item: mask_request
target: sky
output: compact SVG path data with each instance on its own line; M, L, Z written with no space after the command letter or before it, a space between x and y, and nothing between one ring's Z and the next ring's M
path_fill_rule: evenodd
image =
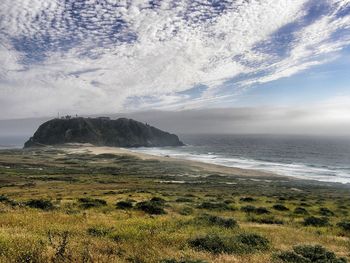
M350 0L155 0L144 1L140 0L1 0L0 8L0 119L9 119L50 117L67 114L76 115L125 113L130 115L139 112L163 112L182 114L199 118L198 112L213 116L219 112L225 116L229 112L240 114L244 111L250 113L244 121L260 121L256 116L268 116L279 122L279 126L289 127L291 115L297 130L314 124L311 130L317 130L320 124L346 128L350 120Z

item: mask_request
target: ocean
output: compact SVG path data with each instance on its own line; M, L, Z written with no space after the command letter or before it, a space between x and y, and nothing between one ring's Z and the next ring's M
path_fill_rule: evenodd
M187 159L233 167L261 170L303 179L309 179L328 182L350 183L350 138L311 136L287 136L265 135L179 135L180 138L187 146L179 147L149 148L133 148L132 151L141 152L161 156L167 155L173 158ZM22 148L24 143L30 136L0 136L0 149L17 148Z
M303 179L308 179L329 182L350 183L350 138L310 136L287 136L265 135L181 135L180 139L187 145L183 147L149 148L141 148L133 149L134 151L147 153L162 156L167 155L174 158L187 159L222 165L230 167L236 167L267 171L282 175L290 176Z
M0 135L0 150L3 149L16 149L23 148L24 142L29 139L30 136L22 135Z

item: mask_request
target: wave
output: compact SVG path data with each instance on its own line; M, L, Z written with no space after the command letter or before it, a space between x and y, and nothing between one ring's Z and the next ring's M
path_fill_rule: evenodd
M337 167L331 167L323 165L319 166L313 164L297 163L286 163L266 161L245 158L224 156L213 152L199 153L193 150L191 151L185 151L186 147L175 148L133 148L132 151L145 153L157 156L169 156L175 158L197 161L230 167L235 167L244 169L248 169L264 171L286 176L302 179L307 179L321 181L325 182L350 183L349 167L345 167L341 168Z
M9 149L19 149L23 147L19 145L0 145L0 149L4 150Z

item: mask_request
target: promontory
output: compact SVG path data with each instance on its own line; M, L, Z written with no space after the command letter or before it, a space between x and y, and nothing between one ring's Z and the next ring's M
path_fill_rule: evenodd
M111 119L107 117L89 118L78 117L74 118L68 117L63 118L56 118L48 121L39 126L39 127L32 137L25 143L24 148L30 147L50 145L58 145L68 143L89 143L98 146L127 147L152 147L175 146L181 146L185 145L179 139L177 135L166 132L151 126L132 119L123 118L115 119Z

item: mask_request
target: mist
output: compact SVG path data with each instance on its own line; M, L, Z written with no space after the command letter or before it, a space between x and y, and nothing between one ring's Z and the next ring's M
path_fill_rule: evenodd
M320 107L247 107L239 108L207 109L176 111L146 111L129 113L107 114L103 114L98 116L107 116L113 118L121 118L119 117L131 118L154 126L164 130L178 134L286 134L309 135L327 135L350 136L350 109L346 106L329 107L324 105ZM40 124L55 117L47 117L5 120L0 120L0 136L31 136ZM93 115L87 115L83 117L97 117Z

